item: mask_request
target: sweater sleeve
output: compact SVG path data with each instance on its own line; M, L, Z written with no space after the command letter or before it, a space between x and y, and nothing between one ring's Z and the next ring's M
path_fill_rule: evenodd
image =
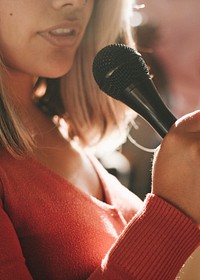
M11 280L15 279L16 280L31 280L32 278L25 264L25 262L18 239L12 224L9 218L2 208L0 202L0 279L3 280Z
M125 279L130 280L142 280L146 279L151 280L174 280L182 266L187 259L198 246L200 241L200 230L193 222L180 211L157 196L149 194L146 199L143 207L131 221L103 260L101 266L97 268L94 272L88 279L91 280L108 280L110 279L121 280Z

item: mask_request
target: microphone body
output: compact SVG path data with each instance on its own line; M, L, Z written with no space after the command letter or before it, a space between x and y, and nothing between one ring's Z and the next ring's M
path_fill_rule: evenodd
M131 108L147 121L163 139L176 120L175 116L170 111L163 101L158 91L151 78L146 64L140 54L134 50L124 45L118 44L110 45L101 50L95 57L93 65L93 71L94 77L101 90L103 91L112 97L122 102Z
M176 120L175 116L169 110L162 100L154 84L150 78L149 81L145 81L145 83L142 83L140 87L132 84L125 89L121 96L119 100L130 107L146 120L163 139L167 133ZM151 96L151 98L148 97Z

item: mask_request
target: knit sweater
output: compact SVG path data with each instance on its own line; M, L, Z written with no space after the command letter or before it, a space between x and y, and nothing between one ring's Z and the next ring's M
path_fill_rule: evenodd
M67 280L80 279L101 280L105 279L114 280L130 279L141 280L167 280L174 279L182 265L192 252L199 245L200 233L196 225L188 218L176 209L157 196L149 194L143 203L131 192L120 184L115 177L109 174L96 159L90 158L99 177L105 194L105 202L101 201L80 191L69 182L38 162L29 157L22 159L15 159L6 152L1 150L0 158L0 280Z

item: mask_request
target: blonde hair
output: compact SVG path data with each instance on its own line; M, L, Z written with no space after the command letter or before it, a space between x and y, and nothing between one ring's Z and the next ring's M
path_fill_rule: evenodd
M123 130L126 117L127 107L120 102L113 99L100 91L94 80L92 72L92 64L95 56L98 51L107 45L118 42L127 44L134 47L134 45L130 23L131 1L129 0L97 0L87 31L76 55L75 62L70 72L61 79L61 90L62 98L65 109L70 125L69 133L72 138L77 136L82 143L88 146L94 145L109 135L114 128Z
M92 62L97 52L106 45L117 42L124 43L133 47L134 43L132 38L130 22L131 0L95 0L94 10L85 35L77 52L73 66L69 73L60 79L60 89L62 101L65 113L61 115L69 123L69 135L71 139L78 138L83 145L93 145L106 136L115 128L120 128L122 123L124 123L127 108L119 102L114 100L106 95L100 92L94 80L92 73ZM20 155L31 149L34 141L25 128L14 109L11 101L6 93L7 90L2 78L4 70L3 64L0 59L0 110L1 114L0 123L0 142L8 151L14 155Z
M21 119L16 112L15 108L10 97L7 93L9 91L7 85L5 81L7 74L6 68L3 62L3 60L0 55L0 145L4 147L14 156L21 156L26 151L30 150L33 142L31 137L26 128L24 127Z

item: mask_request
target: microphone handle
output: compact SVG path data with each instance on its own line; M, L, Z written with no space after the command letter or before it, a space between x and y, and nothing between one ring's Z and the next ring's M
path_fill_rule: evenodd
M142 83L136 85L132 84L127 88L123 94L121 94L119 100L127 105L135 111L148 122L161 137L164 138L168 132L170 128L175 122L176 118L170 111L161 98L154 84L150 78Z

